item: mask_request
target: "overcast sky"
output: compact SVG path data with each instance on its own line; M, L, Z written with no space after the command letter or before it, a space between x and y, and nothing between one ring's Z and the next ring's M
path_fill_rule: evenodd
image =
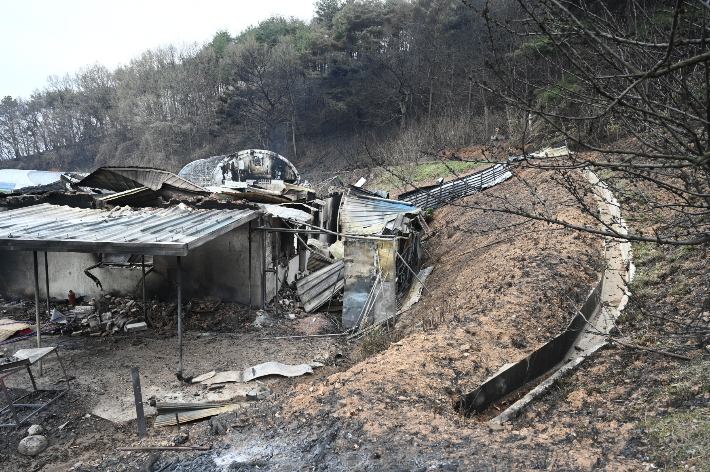
M50 75L73 74L83 67L98 62L112 69L121 64L126 64L145 50L170 44L179 45L196 42L202 44L210 40L218 30L227 30L233 35L277 13L309 20L313 15L315 0L169 0L8 0L3 2L0 18L0 97L10 96L28 98L34 90L44 88Z

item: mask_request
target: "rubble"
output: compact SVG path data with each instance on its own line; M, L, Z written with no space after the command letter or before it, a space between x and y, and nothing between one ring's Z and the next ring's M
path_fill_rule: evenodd
M130 332L143 331L148 329L147 324L144 322L140 322L138 323L126 324L124 328L126 332Z

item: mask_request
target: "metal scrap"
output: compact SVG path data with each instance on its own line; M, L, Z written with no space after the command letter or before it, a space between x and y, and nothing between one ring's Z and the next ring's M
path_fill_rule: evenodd
M193 409L183 409L163 410L159 410L159 414L154 423L154 427L160 427L171 426L184 423L198 420L218 415L225 412L231 411L248 406L251 403L244 402L222 405L215 407L204 408L205 404L187 404L190 405L199 405L199 408ZM160 411L164 411L161 415Z
M289 377L299 376L308 373L313 373L312 367L307 364L295 365L287 365L272 361L271 362L267 362L245 369L243 373L243 382L247 382L257 378L269 375L279 375Z
M310 313L322 306L344 287L344 262L340 260L313 273L301 279L296 282L296 293L300 298L304 306L304 310Z

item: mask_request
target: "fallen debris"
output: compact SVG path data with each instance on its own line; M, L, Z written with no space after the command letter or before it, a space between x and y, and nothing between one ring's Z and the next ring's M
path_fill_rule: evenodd
M213 405L215 404L174 404L182 407L169 410L159 409L159 413L154 423L154 427L160 427L177 425L179 420L180 424L207 418L248 406L249 402L220 405L217 407L208 407L205 405ZM188 405L192 405L193 409L185 409ZM194 406L199 405L196 409Z
M313 373L312 369L308 364L294 365L296 366L281 364L277 362L271 361L254 366L245 370L243 374L242 382L248 382L254 379L268 375L279 375L289 377L299 376L308 373Z
M413 283L403 302L399 313L406 311L419 301L423 288L425 288L423 284L426 278L429 276L435 267L431 266L421 270L418 274L416 279Z
M241 378L241 372L237 371L227 371L223 372L220 372L200 382L204 385L209 385L222 383L235 382L240 382Z
M144 446L140 447L120 447L116 450L123 451L162 451L185 450L199 450L204 451L211 450L211 446Z
M213 370L213 371L203 374L200 375L192 379L192 383L199 383L211 378L215 376L217 372Z
M304 310L310 313L322 306L342 290L345 284L344 277L344 262L340 260L335 263L325 267L296 282L297 293L304 305Z
M0 342L4 341L12 336L16 333L26 329L31 328L32 324L20 322L14 320L8 319L2 319L0 322Z
M247 398L251 400L261 400L267 397L271 394L271 390L263 386L260 386L253 389L247 393Z

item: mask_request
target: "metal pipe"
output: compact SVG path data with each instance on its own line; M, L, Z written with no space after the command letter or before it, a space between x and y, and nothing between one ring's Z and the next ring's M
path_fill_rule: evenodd
M183 360L182 337L182 318L181 295L181 257L177 255L177 304L178 326L179 357L179 376L182 380L183 368Z
M428 288L427 288L418 276L411 268L404 259L399 253L399 252L395 251L395 253L405 265L414 276L419 282L429 295L432 295Z
M142 281L143 301L143 316L146 321L147 319L146 296L146 288L145 279L146 275L145 266L145 256L141 254Z
M279 313L279 291L280 287L279 274L279 270L280 262L279 264L280 256L280 238L281 240L280 234L276 234L276 258L274 268L276 280L275 303L274 305L276 313Z
M45 271L46 293L46 305L47 313L50 317L51 320L50 305L49 283L48 260L48 254L45 250L44 255Z
M267 297L266 292L267 288L266 285L267 279L266 275L267 265L267 244L266 240L269 233L265 232L261 234L262 250L262 309L266 309L266 299ZM260 225L265 225L263 215L260 219Z
M249 253L248 260L248 267L249 297L249 309L253 308L252 293L252 233L252 222L250 219L249 223L248 234L248 249Z
M41 329L39 301L39 287L38 262L37 251L33 251L33 258L34 280L35 295L36 321L36 327L37 347L41 349ZM40 376L43 376L41 359L38 363L39 373Z

